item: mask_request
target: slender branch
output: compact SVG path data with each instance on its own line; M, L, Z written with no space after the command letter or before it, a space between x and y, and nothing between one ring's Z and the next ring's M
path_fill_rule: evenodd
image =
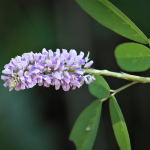
M114 90L114 93L110 94L114 96L115 94L123 90L132 85L138 83L136 82L132 82L116 90Z
M110 89L110 92L115 92L115 90Z
M132 82L116 90L111 90L109 91L114 92L112 93L107 97L103 99L99 100L101 101L102 101L102 102L107 100L110 96L113 96L117 93L127 88L132 85L138 83L136 82Z
M89 69L84 69L85 73L93 74L98 75L103 75L110 76L123 79L132 81L136 82L145 83L150 83L150 78L146 77L142 77L128 74L124 73L120 73L112 72L107 70L103 70Z

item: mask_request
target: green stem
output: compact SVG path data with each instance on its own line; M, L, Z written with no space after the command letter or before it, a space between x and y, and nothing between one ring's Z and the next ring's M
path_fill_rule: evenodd
M114 90L114 92L110 95L114 95L113 96L117 93L123 90L132 85L138 83L136 82L132 82L116 90Z
M89 69L84 69L85 73L87 73L97 75L103 75L115 77L123 79L132 81L142 83L150 83L150 78L146 77L142 77L128 74L124 73L120 73L112 72L107 70L103 70Z
M100 100L101 102L102 100L102 102L107 100L110 96L113 96L117 93L127 88L132 85L138 83L136 82L132 82L116 90L110 90L112 93L113 91L113 93L109 95L109 96L105 98Z

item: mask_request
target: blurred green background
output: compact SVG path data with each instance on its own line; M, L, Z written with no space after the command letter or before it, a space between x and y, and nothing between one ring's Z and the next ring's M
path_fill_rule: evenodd
M76 49L78 53L82 50L86 55L89 50L90 52L90 57L94 62L93 68L100 69L105 69L118 72L122 71L117 65L114 56L114 49L118 44L131 41L100 25L83 11L74 0L0 0L0 69L3 70L5 64L9 63L10 59L27 52L41 52L42 48L51 49L55 50L57 48ZM0 81L0 150L75 150L74 144L68 140L69 134L76 119L83 109L95 99L89 94L87 85L85 85L81 88L74 91L72 90L65 92L61 89L57 91L53 87L47 88L37 86L31 89L27 89L19 92L15 91L9 92L8 89L3 87L3 81ZM126 121L131 141L131 145L133 150L147 149L149 146L150 136L150 121L149 117L150 113L150 84L138 84L117 94L116 97L121 108ZM149 28L150 24L150 8L150 0L109 0L122 11L150 38L150 32ZM115 139L111 125L109 113L108 102L106 101L103 105L101 121L95 144L94 145L93 150L120 150ZM116 89L128 83L127 81L110 77L104 77L112 89ZM141 76L150 76L150 70L142 73L132 73Z

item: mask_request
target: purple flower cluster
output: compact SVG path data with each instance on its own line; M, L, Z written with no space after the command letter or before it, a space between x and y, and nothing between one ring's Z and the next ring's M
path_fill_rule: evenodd
M35 53L31 52L29 53L25 53L21 56L17 56L16 58L12 58L12 59L8 65L7 63L4 67L5 69L1 72L6 75L1 75L1 79L5 81L4 85L5 87L9 86L9 91L11 91L15 88L16 91L22 90L26 88L31 88L37 84L41 86L49 87L51 85L55 85L55 89L58 90L62 85L63 90L68 91L71 86L73 90L77 87L80 88L84 82L85 80L86 84L88 84L94 81L96 81L95 80L94 76L89 75L85 75L85 71L81 68L89 68L93 63L93 61L88 62L88 56L85 58L83 58L85 53L81 52L78 56L76 51L72 49L68 53L66 49L62 49L62 53L60 53L60 49L57 49L56 52L49 50L48 51L44 48L41 55L41 53Z

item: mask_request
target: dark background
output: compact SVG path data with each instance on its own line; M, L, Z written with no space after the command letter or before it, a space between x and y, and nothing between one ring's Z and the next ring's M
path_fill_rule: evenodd
M41 52L42 48L51 49L55 52L55 48L76 49L78 53L82 50L86 55L89 50L90 52L90 58L94 61L93 68L100 69L105 69L117 72L123 71L117 66L114 55L114 49L118 44L131 41L123 37L100 25L80 8L78 4L73 0L0 0L0 69L3 70L5 64L9 63L10 59L27 52ZM75 150L74 144L68 140L69 134L76 119L83 109L91 103L94 99L88 91L88 86L86 85L79 89L65 92L61 89L57 91L53 87L47 88L37 86L31 89L27 89L19 92L15 91L9 92L8 89L3 87L3 81L0 81L0 150ZM130 137L132 148L134 150L149 149L150 133L150 84L137 84L117 94L116 97L123 113L126 122ZM150 38L150 0L109 0L122 11ZM109 115L108 100L103 105L102 114L99 129L93 150L119 150L112 128ZM110 77L104 77L112 89L116 89L130 82ZM143 76L150 76L150 70L140 73L131 73L133 74Z

